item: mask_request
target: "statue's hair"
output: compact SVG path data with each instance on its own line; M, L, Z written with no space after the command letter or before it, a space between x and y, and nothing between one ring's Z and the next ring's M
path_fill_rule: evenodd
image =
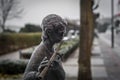
M42 20L41 28L42 27L43 32L43 36L42 37L44 41L47 37L47 35L45 33L45 29L51 28L49 29L54 28L52 26L54 25L55 27L58 23L59 24L66 27L67 24L65 22L61 17L55 14L51 14L47 16Z
M43 31L46 27L47 28L51 25L57 23L63 23L61 24L66 26L66 24L64 20L59 16L55 14L51 14L47 16L42 20L42 24L41 24Z

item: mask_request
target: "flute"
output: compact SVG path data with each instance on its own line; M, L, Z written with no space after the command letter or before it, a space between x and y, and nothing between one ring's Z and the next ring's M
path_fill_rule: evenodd
M48 62L48 66L46 66L38 76L40 80L42 80L46 74L51 64L54 60L55 59L57 54L58 54L58 50L59 51L61 46L63 42L62 40L60 43L53 54Z

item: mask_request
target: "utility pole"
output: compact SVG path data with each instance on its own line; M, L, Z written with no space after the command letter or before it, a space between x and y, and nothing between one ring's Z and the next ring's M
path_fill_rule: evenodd
M111 47L114 48L114 2L115 1L111 0L111 26L112 24L111 29Z

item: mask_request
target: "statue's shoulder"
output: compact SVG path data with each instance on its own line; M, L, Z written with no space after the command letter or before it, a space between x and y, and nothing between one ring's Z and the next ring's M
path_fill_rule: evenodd
M39 55L41 54L42 55L45 51L44 45L42 41L35 49L32 54L35 54L33 55L38 54L36 55L40 54Z
M44 44L42 41L36 48L36 50L44 50L45 49Z

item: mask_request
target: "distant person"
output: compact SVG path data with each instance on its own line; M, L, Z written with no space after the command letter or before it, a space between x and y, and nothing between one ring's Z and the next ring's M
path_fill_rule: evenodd
M116 33L117 35L120 31L120 21L118 20L116 20L115 25Z

